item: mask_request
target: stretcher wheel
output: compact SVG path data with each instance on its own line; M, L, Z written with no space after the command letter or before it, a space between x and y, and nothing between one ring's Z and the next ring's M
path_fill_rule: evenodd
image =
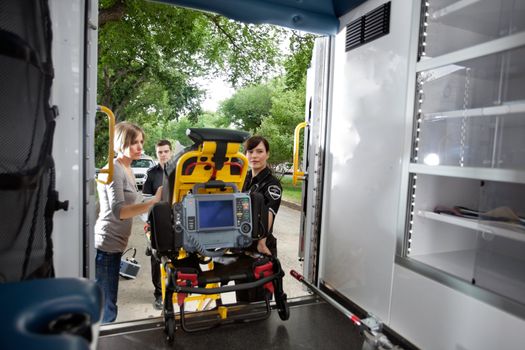
M165 326L164 330L167 335L167 338L168 342L172 343L174 341L175 337L175 322L174 318L169 318L165 319Z
M289 307L287 303L287 296L284 292L281 297L276 297L276 303L279 317L284 321L288 320L290 315Z

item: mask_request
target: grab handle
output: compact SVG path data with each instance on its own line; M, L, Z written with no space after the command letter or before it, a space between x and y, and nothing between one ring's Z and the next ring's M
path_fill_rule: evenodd
M305 128L309 124L306 122L301 122L296 126L294 134L294 143L293 166L293 173L292 177L293 183L295 186L299 180L303 181L306 172L299 170L299 149L300 143L299 141L300 131Z
M110 184L113 180L114 166L113 160L114 156L114 151L113 147L114 139L115 117L112 111L108 108L104 106L98 105L96 111L104 113L108 117L109 125L109 133L108 156L108 168L103 168L99 170L99 173L108 174L106 181L97 178L96 181L102 184L106 185Z

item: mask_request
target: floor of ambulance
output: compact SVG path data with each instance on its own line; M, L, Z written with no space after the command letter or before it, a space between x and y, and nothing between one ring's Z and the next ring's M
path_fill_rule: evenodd
M328 304L317 299L311 301L299 303L290 303L290 318L286 321L280 320L277 310L273 310L267 320L226 324L207 330L188 333L178 327L175 333L175 340L171 344L166 340L163 319L158 319L113 326L113 330L102 330L98 343L98 350L170 349L213 350L222 349L278 349L335 349L360 350L368 348L357 327L344 315Z

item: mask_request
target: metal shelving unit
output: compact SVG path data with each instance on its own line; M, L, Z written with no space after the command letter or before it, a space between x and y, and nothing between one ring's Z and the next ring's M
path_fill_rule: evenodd
M416 92L411 153L408 169L409 188L402 258L413 264L424 264L425 270L437 275L441 274L472 285L472 296L478 287L493 294L495 299L501 298L525 306L525 225L519 218L525 217L525 107L525 23L525 1L485 0L430 0L423 2L418 61L416 68ZM453 208L466 207L479 214L477 218L463 216L452 208L449 214L441 213L437 207Z
M409 166L409 172L415 174L424 174L440 176L450 176L462 178L508 182L519 184L525 184L525 170L503 169L466 167L454 166L442 166L444 165L436 166L411 163Z
M525 242L525 226L521 226L517 224L513 224L494 222L486 224L479 221L480 220L474 219L464 218L446 214L441 214L430 211L420 210L416 214L421 217L436 221L466 228L488 235L492 235L512 239L518 241Z
M515 101L511 102L505 102L500 105L496 106L485 107L469 109L448 111L441 112L427 113L422 116L423 120L436 120L450 118L478 117L491 116L503 116L515 114L521 114L525 113L525 101Z

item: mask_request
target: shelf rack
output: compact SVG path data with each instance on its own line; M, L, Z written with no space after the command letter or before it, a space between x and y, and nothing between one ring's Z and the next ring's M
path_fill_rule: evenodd
M518 224L512 224L500 222L489 222L487 221L483 222L477 219L464 218L446 214L440 214L429 211L419 210L417 213L418 216L429 219L458 226L493 235L507 238L523 242L525 242L525 227Z

